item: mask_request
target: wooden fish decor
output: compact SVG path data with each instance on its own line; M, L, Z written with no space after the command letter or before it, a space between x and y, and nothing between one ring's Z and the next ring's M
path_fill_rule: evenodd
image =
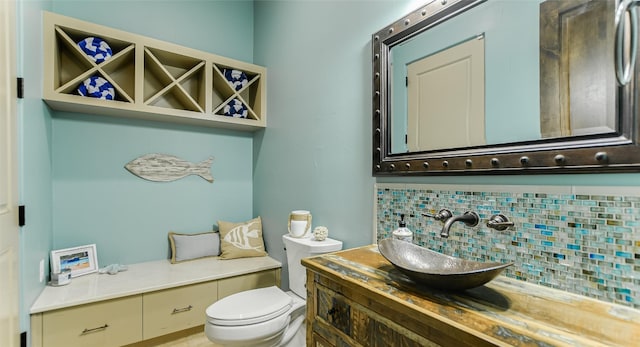
M174 156L162 154L146 154L131 161L125 165L126 170L139 177L150 181L161 182L167 182L180 179L190 175L198 175L209 182L213 183L214 179L210 170L213 159L213 156L204 161L196 164L189 162Z

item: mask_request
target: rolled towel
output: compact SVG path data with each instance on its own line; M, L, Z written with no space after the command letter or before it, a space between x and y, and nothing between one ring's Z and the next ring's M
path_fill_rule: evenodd
M92 76L81 83L78 87L77 92L82 96L92 97L107 100L113 100L115 97L115 91L113 86L105 79L99 76Z
M225 105L223 109L224 115L227 116L237 118L247 118L248 112L248 108L237 98L235 98Z
M227 80L236 91L238 91L248 84L248 79L246 75L243 71L234 69L223 69L223 74Z
M106 41L100 38L94 37L88 37L77 43L77 44L86 55L95 62L99 64L107 60L112 57L112 50Z

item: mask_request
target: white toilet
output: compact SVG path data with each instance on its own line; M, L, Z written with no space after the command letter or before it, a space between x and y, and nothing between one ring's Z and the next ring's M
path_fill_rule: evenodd
M306 270L301 264L301 259L309 256L336 251L342 249L342 242L328 238L322 241L316 241L311 237L295 238L288 235L283 235L283 241L285 245L288 263L289 281L291 291L285 292L275 286L241 292L224 298L211 305L206 309L207 321L205 325L205 335L214 343L225 346L262 347L281 346L300 347L305 346L305 332L306 290L305 286L306 278Z

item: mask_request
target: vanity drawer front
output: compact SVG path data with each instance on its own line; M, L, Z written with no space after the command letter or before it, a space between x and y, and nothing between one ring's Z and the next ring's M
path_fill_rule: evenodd
M353 301L343 295L321 285L316 284L315 297L315 323L311 329L318 332L332 344L337 346L348 345L355 345L371 347L384 346L422 347L437 347L438 345Z
M138 295L119 299L110 300L42 313L43 347L72 346L88 346L97 347L120 346L142 340L141 328L142 324L142 295Z
M143 294L143 334L144 340L178 331L204 324L206 319L205 311L207 307L215 302L217 297L217 281L213 281Z

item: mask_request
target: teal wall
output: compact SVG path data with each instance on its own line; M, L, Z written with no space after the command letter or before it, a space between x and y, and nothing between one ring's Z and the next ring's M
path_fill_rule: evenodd
M27 224L21 231L22 327L28 330L28 309L44 284L37 282L38 263L51 249L96 242L101 265L165 258L168 254L166 234L170 229L191 232L206 230L219 219L240 220L259 215L263 218L267 250L275 259L286 261L280 235L286 234L287 214L294 209L308 209L313 213L314 225L327 225L331 236L344 241L347 248L373 242L374 182L529 185L640 185L640 174L592 175L486 176L372 178L371 173L371 35L421 4L410 0L308 1L117 1L96 0L39 2L22 0L25 9L21 42L24 56L22 73L27 79L27 98L21 102L21 200L28 205ZM54 12L262 65L268 68L268 128L252 134L78 114L52 112L41 102L40 23L39 8L51 8ZM164 184L145 181L130 174L122 167L130 160L150 152L169 152L195 163L213 154L213 185L195 176Z
M52 11L67 16L173 43L243 61L251 62L253 58L253 1L248 0L116 0L53 0Z
M287 230L287 217L290 210L305 209L312 211L314 226L322 225L328 227L330 236L343 241L346 248L372 243L373 237L373 179L371 175L371 49L370 40L373 33L418 5L410 1L256 1L255 6L255 63L269 68L268 97L269 117L267 129L258 134L254 143L254 213L262 216L266 232L266 243L271 255L285 260L281 237ZM283 274L283 285L287 286L286 268Z
M50 8L50 1L18 1L18 56L17 60L18 76L22 76L25 80L24 98L18 100L19 138L19 188L20 204L26 206L26 225L20 228L19 236L20 248L20 325L22 330L29 331L29 309L45 284L39 282L39 263L42 258L48 270L49 254L52 244L52 131L51 113L41 99L42 60L41 47L41 10Z
M167 233L171 231L192 233L208 231L219 219L239 221L252 218L252 138L250 133L224 131L178 126L174 124L160 124L59 112L53 119L53 249L60 249L79 245L96 243L100 267L115 263L126 264L169 258ZM139 178L125 169L124 164L147 153L167 153L194 163L202 161L211 156L215 158L211 169L215 180L213 184L195 175L172 182L152 182Z
M269 253L279 259L286 259L281 244L281 235L286 233L288 212L294 209L309 209L313 215L313 225L327 225L331 236L344 241L346 247L356 247L373 241L374 182L514 185L640 186L640 174L469 176L435 177L397 177L371 178L371 35L421 5L416 1L256 1L255 6L255 63L269 68L269 126L254 139L254 214L263 216ZM286 285L286 268L282 280Z
M181 126L90 115L55 112L53 119L52 145L53 153L53 248L58 249L96 242L99 264L131 263L168 258L167 232L171 230L181 232L200 232L210 230L218 219L243 220L252 217L252 134L214 129ZM56 13L159 39L250 62L253 58L253 3L249 1L54 1L52 9ZM215 182L211 184L196 176L169 183L149 182L133 175L124 169L124 164L147 153L166 153L195 163L214 155L212 170ZM240 18L243 25L234 24Z
M21 0L20 4L19 55L20 75L26 79L26 98L20 101L20 201L27 206L27 225L21 229L20 252L21 278L21 330L30 331L28 310L46 283L39 283L39 261L44 258L46 271L48 277L50 250L92 243L97 244L99 266L114 263L131 263L168 258L167 231L196 232L210 230L218 219L237 221L253 217L253 187L252 176L253 134L249 133L107 117L59 112L49 109L42 100L42 45L41 10L47 10L68 16L249 62L253 61L253 1L114 1L98 0L68 1L64 0L42 1ZM189 161L200 162L210 156L216 157L211 168L216 182L212 184L195 175L170 183L150 182L134 176L123 168L126 163L144 154L155 152L172 154Z

